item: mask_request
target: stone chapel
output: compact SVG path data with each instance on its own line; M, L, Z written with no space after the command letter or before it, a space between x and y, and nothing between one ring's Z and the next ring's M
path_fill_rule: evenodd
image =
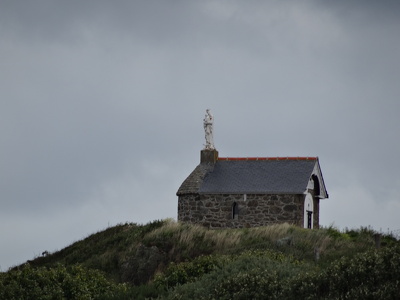
M205 148L200 152L200 163L184 181L177 191L178 201L178 221L202 225L211 228L237 228L262 226L279 223L288 223L307 228L319 228L319 212L320 200L329 198L323 178L318 157L238 157L232 158L220 157L213 144L213 117L208 109L204 121L206 140Z

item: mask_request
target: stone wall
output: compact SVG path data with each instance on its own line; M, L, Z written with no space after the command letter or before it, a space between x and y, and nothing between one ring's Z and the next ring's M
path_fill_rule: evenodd
M269 195L249 194L245 195L241 194L207 195L189 194L179 196L178 205L178 221L202 225L211 228L237 228L262 226L279 223L288 223L297 225L303 227L304 203L304 195L283 194ZM314 208L314 228L318 228L318 213L319 207L318 203ZM238 214L234 219L232 209L235 202L238 207Z

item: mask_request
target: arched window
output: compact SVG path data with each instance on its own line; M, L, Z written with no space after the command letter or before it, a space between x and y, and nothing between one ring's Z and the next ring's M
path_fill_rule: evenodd
M232 219L238 219L239 209L238 205L235 201L232 205Z
M314 183L314 194L316 197L320 195L320 186L318 176L317 177L314 173L312 176L312 179Z
M307 193L304 203L304 228L307 228L312 229L313 227L313 198L311 194L309 193Z

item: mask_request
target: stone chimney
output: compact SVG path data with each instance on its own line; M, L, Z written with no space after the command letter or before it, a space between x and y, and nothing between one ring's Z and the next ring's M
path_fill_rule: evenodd
M201 150L201 156L200 163L203 164L210 164L214 165L215 163L218 159L218 151L215 149L203 149L205 150Z

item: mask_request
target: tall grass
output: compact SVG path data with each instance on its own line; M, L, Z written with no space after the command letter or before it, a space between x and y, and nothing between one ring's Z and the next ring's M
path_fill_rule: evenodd
M185 224L170 220L162 226L144 236L143 243L148 246L156 246L162 248L168 255L169 259L176 262L189 260L200 255L205 255L213 253L237 253L249 249L272 249L295 257L301 260L307 260L312 261L316 259L317 255L321 262L332 261L344 255L352 255L374 247L374 243L372 235L361 234L356 238L349 238L346 233L341 233L332 227L324 229L314 230L304 229L288 224L279 224L263 227L239 229L226 229L210 230L202 226Z

